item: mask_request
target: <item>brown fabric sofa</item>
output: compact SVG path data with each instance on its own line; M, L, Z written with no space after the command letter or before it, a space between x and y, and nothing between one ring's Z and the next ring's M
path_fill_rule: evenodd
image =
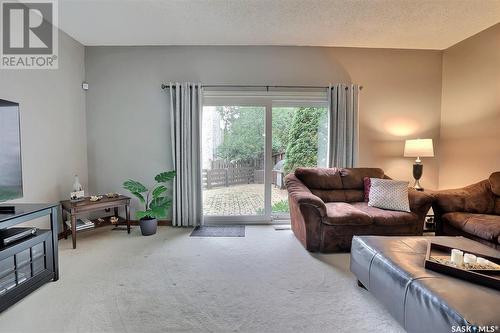
M435 216L436 230L436 235L441 235L464 236L500 250L500 172L494 172L488 179L472 185L463 188L440 191L433 192L434 199L433 208Z
M364 200L364 177L379 178L388 178L380 168L349 168L345 169L331 168L298 168L295 173L287 175L285 181L289 196L289 201L292 229L295 235L308 251L315 252L331 252L348 251L351 246L352 236L357 235L422 235L425 216L432 203L432 197L424 193L411 190L409 195L411 212L390 211L371 207Z

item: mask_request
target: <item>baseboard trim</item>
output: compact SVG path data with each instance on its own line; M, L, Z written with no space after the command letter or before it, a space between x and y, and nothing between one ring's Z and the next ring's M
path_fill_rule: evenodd
M172 221L170 220L159 220L158 223L159 226L172 226ZM137 220L131 220L130 223L133 226L137 226L139 225L139 221ZM60 232L59 234L58 232L58 238L59 240L64 238L65 237L64 232ZM111 224L99 224L101 225L97 225L96 228L100 228L106 226L111 226ZM68 230L67 233L68 236L71 236L71 230Z

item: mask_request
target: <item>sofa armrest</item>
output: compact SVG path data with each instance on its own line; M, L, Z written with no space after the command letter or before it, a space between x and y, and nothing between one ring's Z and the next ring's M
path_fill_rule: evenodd
M312 193L294 174L290 174L285 177L285 183L288 193L290 199L294 201L300 206L306 205L317 209L319 213L322 218L326 216L326 208L325 204L322 199L321 199Z
M467 191L460 189L453 189L449 190L438 191L434 192L435 201L433 205L433 209L442 213L452 212L456 212L465 211L465 201L468 195Z
M425 216L429 210L433 202L433 195L429 194L419 191L413 189L409 189L409 198L410 210L420 216Z
M438 191L433 192L434 199L433 208L437 214L443 214L449 212L487 213L493 209L494 203L493 197L490 190L490 183L486 180L475 184L467 186L463 188Z

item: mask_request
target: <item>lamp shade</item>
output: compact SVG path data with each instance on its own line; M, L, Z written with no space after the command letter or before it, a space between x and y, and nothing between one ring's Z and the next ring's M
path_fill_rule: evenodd
M412 140L406 140L405 144L404 153L404 157L434 157L433 144L432 139L414 139Z

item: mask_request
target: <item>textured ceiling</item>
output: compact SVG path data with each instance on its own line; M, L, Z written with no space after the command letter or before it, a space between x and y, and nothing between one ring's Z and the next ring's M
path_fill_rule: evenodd
M284 0L91 0L59 0L60 28L85 45L299 45L425 49L444 49L495 24L500 22L500 0Z

